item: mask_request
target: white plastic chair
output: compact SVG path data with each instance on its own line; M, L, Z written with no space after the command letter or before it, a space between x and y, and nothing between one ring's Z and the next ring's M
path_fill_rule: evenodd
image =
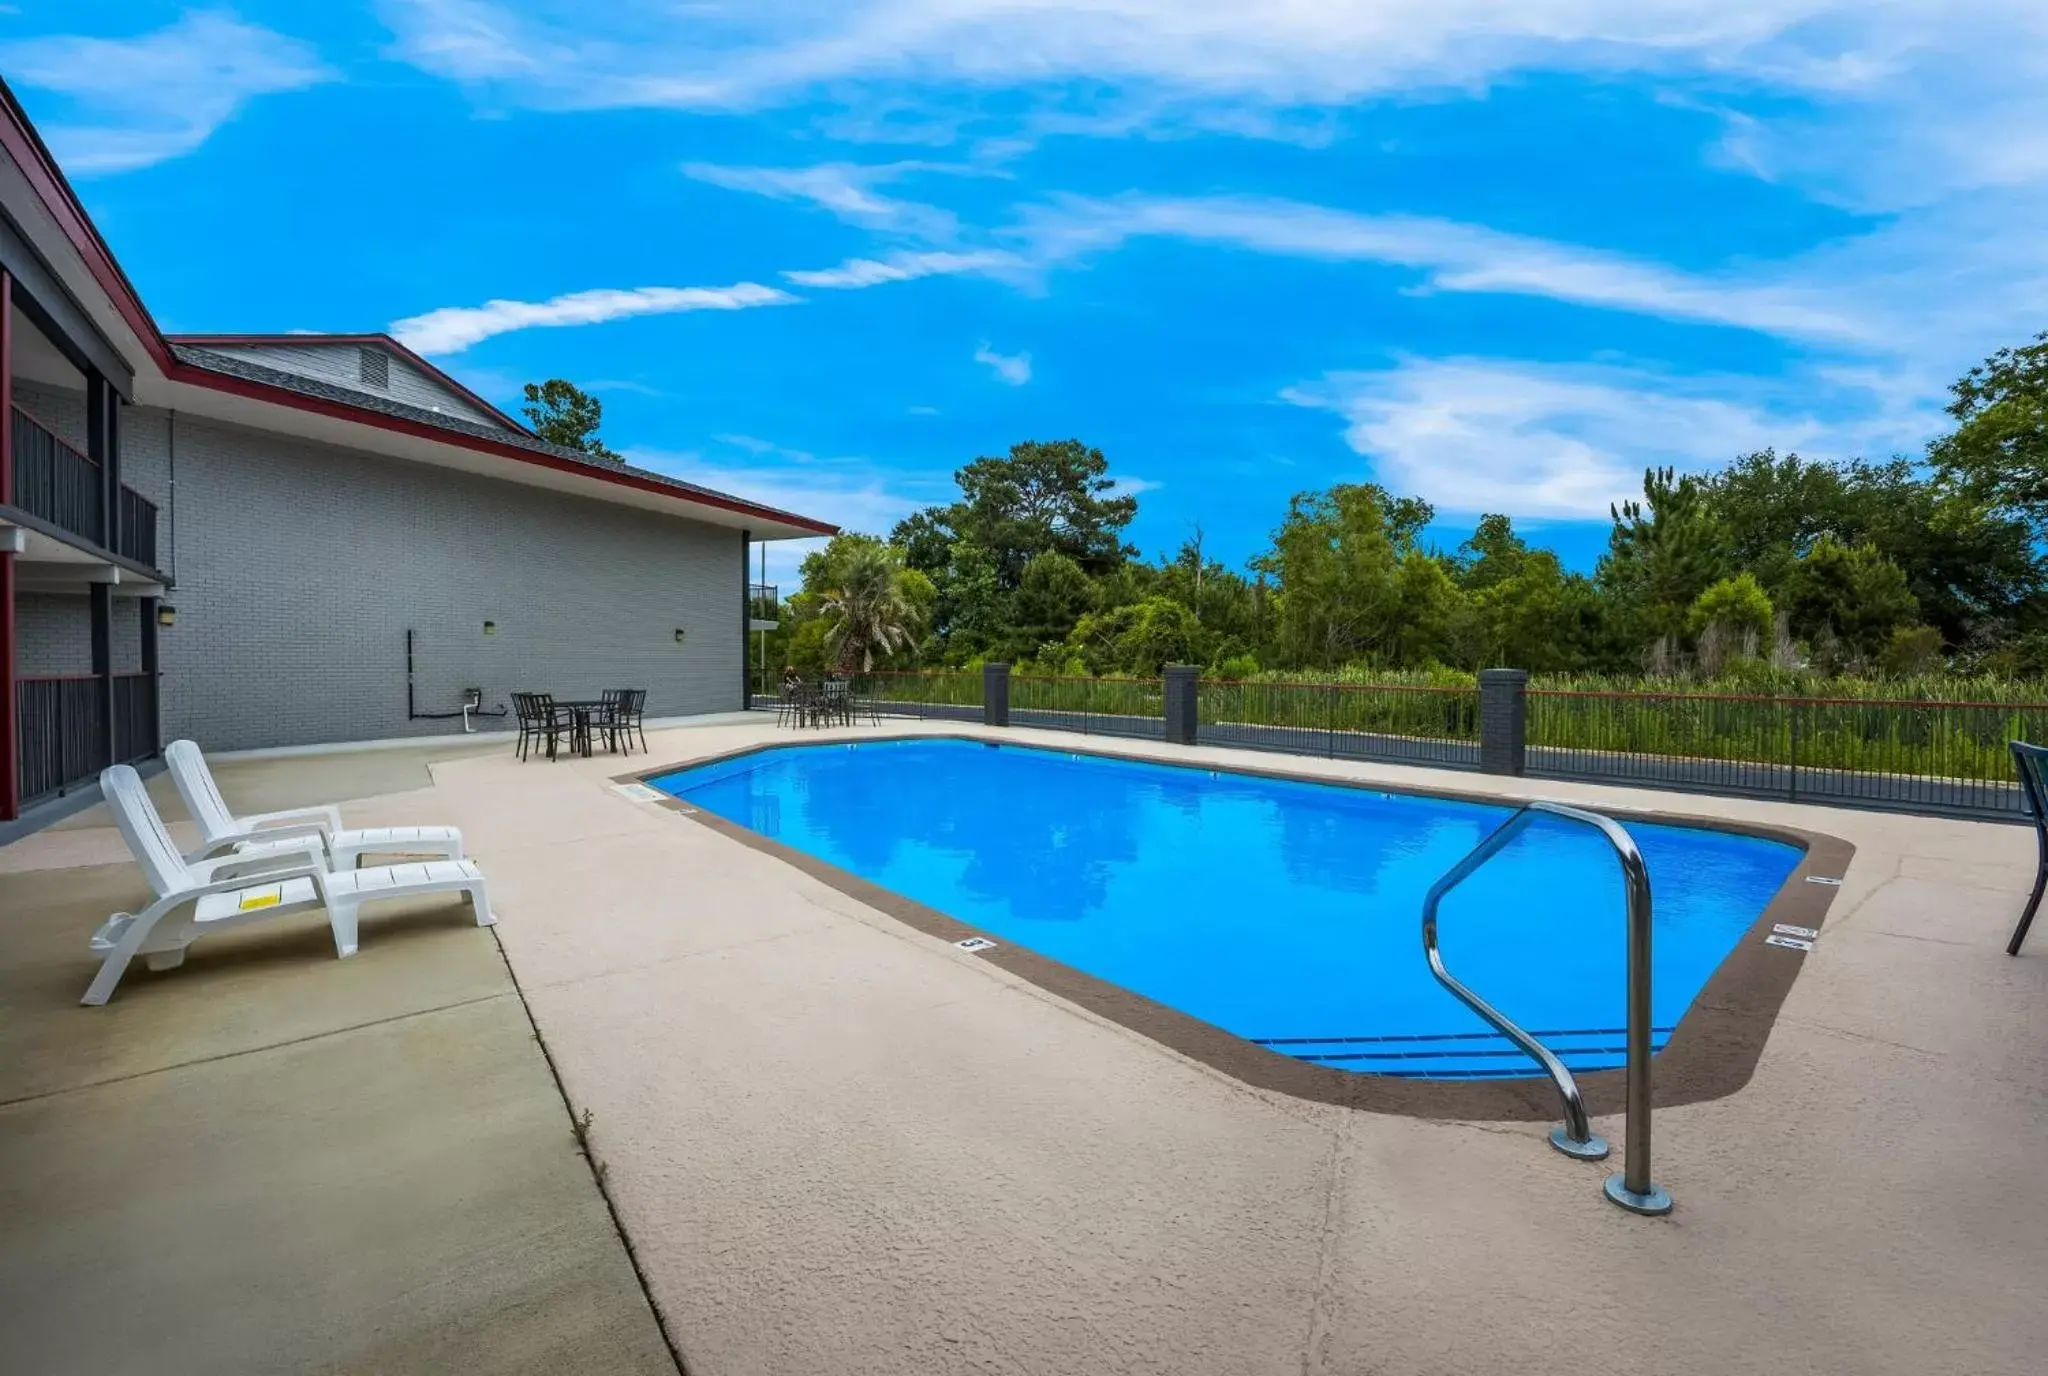
M169 970L182 964L187 946L207 932L319 907L326 907L339 958L357 950L357 911L363 902L459 890L467 895L479 926L493 925L484 878L472 860L446 860L334 871L327 870L319 835L297 837L300 849L253 856L238 852L192 863L180 855L133 767L116 764L101 773L101 790L120 830L158 898L138 914L114 913L92 938L91 949L105 959L81 1001L89 1006L105 1004L136 954L143 955L151 970Z
M336 869L357 866L367 854L429 856L461 861L465 854L459 829L447 826L392 827L343 829L338 809L332 805L238 817L228 808L197 744L190 740L178 740L166 747L165 756L176 788L202 834L201 844L184 856L189 862L207 858L228 847L245 856L294 853L299 849L298 838L317 836Z

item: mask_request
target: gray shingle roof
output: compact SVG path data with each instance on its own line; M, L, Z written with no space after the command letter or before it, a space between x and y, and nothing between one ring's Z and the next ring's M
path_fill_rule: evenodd
M577 464L598 474L613 473L627 475L686 493L742 505L802 525L816 525L816 520L666 475L545 441L525 431L486 424L416 406L234 357L198 346L173 343L171 347L179 361L196 368L440 429L459 435L486 440Z

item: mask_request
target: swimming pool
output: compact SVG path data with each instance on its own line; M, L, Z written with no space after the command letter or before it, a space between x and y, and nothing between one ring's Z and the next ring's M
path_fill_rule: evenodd
M1354 1073L1426 1079L1537 1077L1541 1070L1433 980L1420 949L1420 911L1429 886L1513 811L1505 806L946 737L778 746L647 780L673 797L1042 955L1296 1059ZM1622 1065L1626 949L1621 875L1608 842L1590 830L1542 817L1445 900L1440 915L1443 958L1460 979L1550 1046L1575 1073ZM1785 842L1694 827L1630 822L1655 892L1653 1042L1658 1048L1798 865L1803 851Z

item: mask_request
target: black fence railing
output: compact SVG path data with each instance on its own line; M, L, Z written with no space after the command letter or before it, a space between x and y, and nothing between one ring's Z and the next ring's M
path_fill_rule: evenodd
M14 471L14 505L63 529L105 547L105 510L101 467L18 407L13 408L10 420Z
M47 795L65 792L96 777L104 762L105 735L99 681L93 676L22 678L16 686L19 745L19 795L24 804Z
M851 696L881 716L954 721L1001 721L1005 702L1008 725L1445 768L1481 769L1535 776L1978 818L2017 820L2024 805L2007 750L2010 740L2048 741L2048 703L1742 697L1679 693L1528 690L1491 674L1483 686L1361 685L1175 679L1008 677L1004 694L987 708L981 671L854 675ZM779 684L758 683L754 706L776 707Z
M2048 740L2048 705L1532 690L1528 693L1527 772L1548 777L1619 781L1645 786L1970 816L2012 816L2023 806L2007 745L2012 740Z
M852 698L864 708L872 707L877 715L926 720L980 721L983 714L983 679L979 672L932 672L884 671L852 675ZM755 671L750 706L773 711L784 701L778 670ZM810 684L817 687L815 675Z
M146 673L116 675L113 681L114 728L114 746L116 759L126 762L156 754L159 748L157 718L157 683L154 676Z
M1458 768L1477 768L1479 761L1479 717L1477 688L1396 685L1372 686L1269 682L1204 681L1197 694L1197 742L1285 752Z
M1157 739L1162 735L1165 712L1164 686L1161 679L1061 677L1028 677L1011 675L1009 682L1009 718L1012 725L1079 731L1083 733Z
M151 569L160 567L157 561L157 507L130 487L122 486L119 492L119 518L115 553Z
M91 675L28 677L17 681L16 697L19 749L19 797L24 804L93 784L106 762L106 723L99 679ZM151 674L118 674L112 679L114 760L124 762L141 760L158 753L157 681Z
M131 487L121 486L117 493L116 528L112 542L107 536L102 467L18 406L10 414L14 469L14 505L62 529L153 570L157 567L157 507Z

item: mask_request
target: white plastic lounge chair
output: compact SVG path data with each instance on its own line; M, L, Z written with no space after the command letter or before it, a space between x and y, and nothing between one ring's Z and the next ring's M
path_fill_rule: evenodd
M358 866L366 855L436 856L454 860L464 859L463 841L457 828L442 826L343 829L338 809L331 805L240 817L229 811L199 747L191 740L178 740L166 747L165 756L176 788L202 833L201 844L184 857L193 862L230 848L244 856L293 853L301 849L297 838L317 837L336 869Z
M133 767L116 764L101 773L102 792L124 838L143 869L157 899L137 914L114 913L92 938L91 949L105 959L81 1001L89 1006L105 1004L136 954L143 955L151 969L166 970L182 965L186 947L209 931L325 906L340 958L357 950L357 911L363 902L459 890L467 895L479 926L493 925L484 878L472 860L444 860L335 871L327 870L318 835L298 837L299 850L253 856L237 852L193 863L179 854Z

